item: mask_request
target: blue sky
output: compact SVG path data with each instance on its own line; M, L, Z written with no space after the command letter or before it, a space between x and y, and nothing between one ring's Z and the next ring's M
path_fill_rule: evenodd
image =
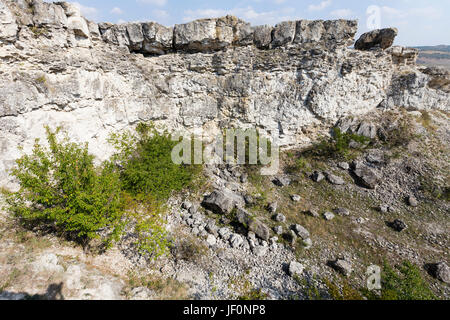
M375 27L395 26L400 30L395 44L412 46L421 45L427 45L450 44L450 0L397 0L393 1L381 0L235 0L87 0L76 0L82 9L83 15L98 22L105 21L116 23L132 21L155 21L168 26L186 22L199 18L208 17L216 17L228 14L233 14L255 25L264 24L275 24L284 20L353 18L359 20L359 34Z

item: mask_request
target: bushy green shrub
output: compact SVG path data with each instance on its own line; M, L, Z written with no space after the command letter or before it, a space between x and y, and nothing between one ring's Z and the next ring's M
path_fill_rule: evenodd
M330 139L324 139L314 148L316 155L329 158L334 158L338 159L341 158L346 160L351 159L354 154L354 151L358 151L358 147L357 149L350 147L351 142L356 142L360 147L359 149L364 148L370 141L370 139L360 135L344 132L343 132L338 128L334 128L332 136Z
M141 124L137 126L136 134L128 132L112 135L110 142L117 149L117 153L114 157L114 159L122 169L120 171L120 178L124 189L135 196L144 194L148 196L152 196L158 200L166 200L173 191L179 191L189 185L199 168L193 165L180 165L173 163L171 155L173 149L179 142L171 140L171 135L166 132L160 133L151 125Z
M26 224L34 226L40 225L51 226L62 232L67 233L86 243L95 238L99 238L100 230L105 234L104 240L108 243L112 240L117 240L123 225L121 221L123 214L123 204L121 194L119 175L110 163L106 163L99 167L94 166L93 156L89 154L87 145L81 146L70 142L66 136L61 142L57 138L60 129L53 132L46 126L48 148L43 146L36 140L32 154L24 156L16 161L17 166L10 172L20 183L20 191L11 194L8 198L8 203L13 214Z

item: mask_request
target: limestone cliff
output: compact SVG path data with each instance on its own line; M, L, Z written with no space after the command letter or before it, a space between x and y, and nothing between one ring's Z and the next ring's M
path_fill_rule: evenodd
M209 138L227 127L257 127L263 132L278 135L283 146L308 144L310 128L326 129L344 116L364 114L378 107L389 108L399 107L450 110L448 75L415 66L416 50L398 47L385 49L362 45L363 51L351 48L357 28L357 21L287 21L274 26L252 26L234 17L200 20L168 28L153 22L115 25L107 23L97 24L82 17L76 7L64 2L46 3L41 0L0 0L0 186L9 182L7 171L21 154L30 150L36 138L43 137L45 123L54 126L63 125L74 140L90 142L91 151L102 160L111 153L106 141L110 132L123 129L142 121L153 121L173 130L204 131ZM361 41L378 39L367 36Z

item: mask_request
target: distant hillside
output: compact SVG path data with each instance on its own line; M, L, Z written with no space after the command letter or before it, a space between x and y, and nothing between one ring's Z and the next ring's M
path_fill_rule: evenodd
M420 50L419 58L417 63L429 66L439 66L444 67L450 70L450 45L440 45L436 46L427 46L415 47Z
M436 46L424 46L414 47L422 51L432 51L449 52L450 54L450 45L440 45Z

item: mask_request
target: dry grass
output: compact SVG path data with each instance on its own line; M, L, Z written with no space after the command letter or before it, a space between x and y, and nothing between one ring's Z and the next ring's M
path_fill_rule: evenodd
M188 291L186 286L178 281L172 278L166 278L160 277L153 275L143 275L137 274L141 272L130 272L128 279L128 291L130 291L134 288L141 287L145 287L151 290L155 293L155 299L160 300L182 300L189 299Z

